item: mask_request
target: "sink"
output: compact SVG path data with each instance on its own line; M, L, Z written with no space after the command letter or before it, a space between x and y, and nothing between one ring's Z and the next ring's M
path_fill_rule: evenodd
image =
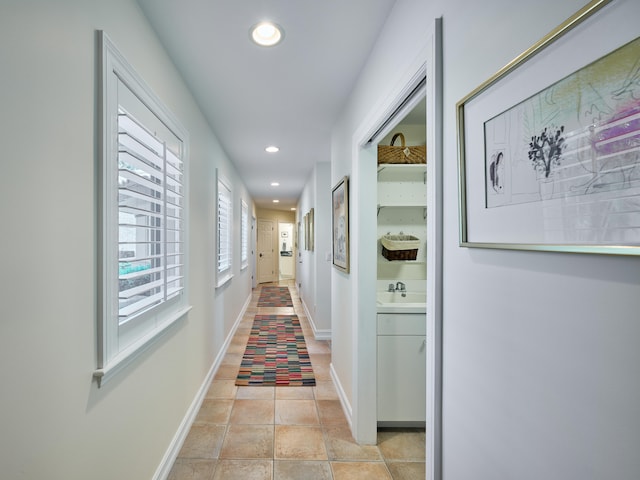
M402 296L401 292L378 291L377 294L377 311L381 313L424 313L426 310L426 292L405 292L405 296Z

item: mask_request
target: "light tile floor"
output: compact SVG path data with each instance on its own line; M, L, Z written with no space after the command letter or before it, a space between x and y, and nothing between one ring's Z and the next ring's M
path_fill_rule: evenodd
M329 373L331 354L329 341L316 341L292 282L284 282L290 287L294 308L257 308L260 286L253 293L252 300L219 368L169 476L169 480L375 480L421 480L425 478L425 432L419 429L386 429L378 431L378 446L358 445L353 438ZM235 380L254 318L258 314L298 314L316 378L316 387L236 387Z

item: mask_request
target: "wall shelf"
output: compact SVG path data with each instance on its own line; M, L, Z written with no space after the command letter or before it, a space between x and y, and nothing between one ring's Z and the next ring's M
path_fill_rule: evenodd
M400 204L378 204L377 209L377 215L379 216L381 209L386 208L399 208L403 209L410 208L419 208L423 209L423 219L427 220L426 219L427 215L427 207L423 204L415 204L404 203Z
M385 260L378 260L378 264L380 265L399 264L406 263L404 264L419 265L426 265L426 261L412 260L389 260L383 259Z
M418 174L422 173L423 175L422 181L426 184L426 163L424 164L379 164L377 169L378 177L378 181L411 181L415 182Z

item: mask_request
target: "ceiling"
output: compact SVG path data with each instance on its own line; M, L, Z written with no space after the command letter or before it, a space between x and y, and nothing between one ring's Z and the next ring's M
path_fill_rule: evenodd
M187 84L227 154L236 167L258 207L288 210L296 205L315 163L330 161L331 131L395 1L389 0L137 0ZM258 47L249 40L250 27L263 20L270 20L282 26L285 32L284 42L274 47ZM264 149L269 145L278 145L280 152L268 155ZM279 182L280 186L272 187L271 182Z

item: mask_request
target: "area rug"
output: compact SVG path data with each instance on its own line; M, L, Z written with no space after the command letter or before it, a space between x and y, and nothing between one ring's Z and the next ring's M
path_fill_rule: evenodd
M236 381L236 385L241 386L315 386L316 382L314 374L299 320L296 315L256 315Z
M291 296L288 287L284 286L263 286L259 297L257 307L293 307L292 297Z

